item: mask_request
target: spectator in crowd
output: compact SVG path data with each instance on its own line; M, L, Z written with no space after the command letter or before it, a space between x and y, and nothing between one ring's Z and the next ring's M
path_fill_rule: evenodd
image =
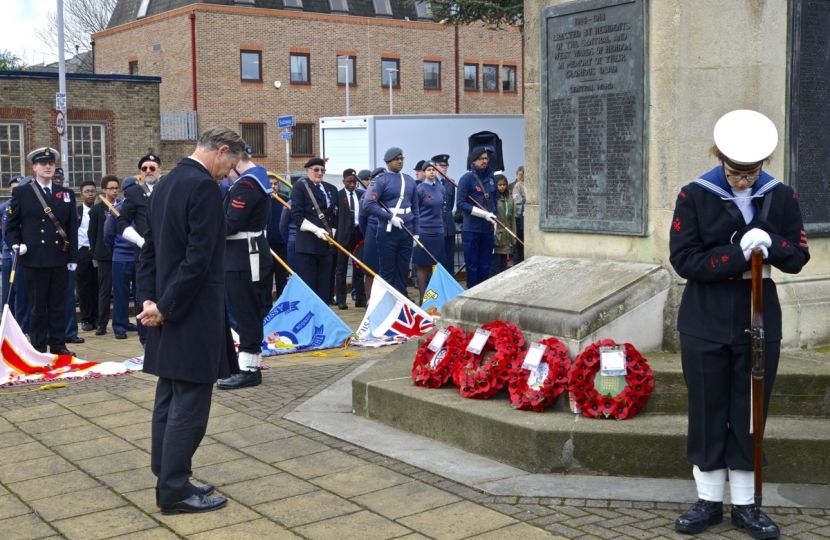
M291 212L290 208L291 204L291 200L287 200L289 208L283 207L280 219L279 227L281 235L286 239L287 261L288 266L296 273L297 261L295 248L296 234L296 227L291 220Z
M89 212L89 220L88 237L93 259L93 263L96 267L98 280L97 287L98 321L95 335L106 335L110 317L110 305L112 294L112 252L104 238L104 227L106 220L112 211L104 201L98 201ZM116 175L105 175L101 180L101 186L104 198L111 205L115 205L119 187L119 181Z
M463 214L462 239L467 276L467 287L471 288L484 281L489 277L489 269L494 246L494 230L496 215L496 188L492 170L489 166L489 156L484 147L478 146L468 155L471 165L470 170L461 177L458 183L457 203ZM478 204L473 203L470 198L474 199Z
M445 232L443 217L443 212L445 192L443 186L435 180L437 172L435 165L432 161L423 161L424 180L417 186L416 190L419 201L419 221L420 233L419 240L429 252L416 245L413 252L413 261L417 266L417 281L419 292L420 305L423 301L423 297L432 274L432 266L436 264L432 257L442 264L445 260L444 246Z
M425 162L425 160L418 161L413 170L414 172L414 178L416 183L419 184L425 179L424 172L422 168Z
M25 286L25 278L20 268L16 273L14 283L10 286L10 276L13 263L12 251L5 241L5 231L8 218L11 198L0 205L0 233L2 233L2 301L9 303L9 311L25 334L29 334L29 309L27 301ZM14 176L8 181L7 185L11 193L24 181L24 176ZM10 288L14 288L14 293L10 295Z
M344 180L344 188L338 192L338 223L336 237L337 242L351 253L363 239L358 223L361 194L356 189L358 182L357 174L354 169L347 169L343 172ZM351 264L351 259L339 250L337 256L336 284L337 304L339 309L348 309L346 302L346 282L348 269ZM363 272L357 268L353 266L352 279L352 288L356 290L355 307L366 307L366 294L363 281Z
M134 250L135 245L124 237L117 229L117 218L114 212L105 219L104 230L104 237L112 256L112 326L116 339L127 339L127 332L129 328L129 285L135 270ZM126 177L122 183L122 190L128 189L137 183L137 179L133 177ZM125 201L115 204L116 211L120 212Z
M64 181L64 170L60 167L56 167L54 171L53 177L52 179L53 183L57 185L62 186Z
M515 203L509 192L507 178L502 174L496 174L497 196L498 219L511 231L515 234L516 230L516 219ZM508 255L512 253L515 240L511 234L506 230L499 226L495 232L494 252L491 263L489 276L492 277L507 269Z
M78 264L75 275L78 301L83 331L91 331L97 329L98 323L98 277L92 250L89 239L90 213L96 199L97 191L95 182L91 180L84 180L80 186L82 204L78 206L79 227L78 232Z
M522 165L516 170L516 180L512 185L512 196L516 210L516 234L519 240L524 240L524 212L526 201L526 196L524 178L524 166ZM524 260L524 247L516 241L514 248L514 253L513 266Z
M270 266L264 276L262 276L263 284L262 289L263 293L262 318L264 318L273 306L274 298L273 294L276 290L276 299L280 296L287 282L288 274L284 267L269 253ZM280 222L284 207L279 201L271 197L269 218L266 229L266 236L268 244L271 250L287 263L287 242L280 229ZM269 172L269 178L274 195L279 196L279 179Z

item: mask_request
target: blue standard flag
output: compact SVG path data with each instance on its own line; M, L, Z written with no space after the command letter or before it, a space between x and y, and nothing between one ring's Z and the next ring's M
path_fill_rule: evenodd
M333 313L331 309L306 285L298 275L292 274L283 292L263 322L263 333L262 356L271 356L303 351L341 347L353 334L349 327Z
M446 270L442 265L438 264L435 267L431 278L426 289L421 307L426 313L432 316L440 316L444 303L462 293L464 290L461 286Z

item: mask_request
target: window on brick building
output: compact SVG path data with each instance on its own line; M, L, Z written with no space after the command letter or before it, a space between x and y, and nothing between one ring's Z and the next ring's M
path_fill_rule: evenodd
M376 15L381 15L392 16L392 11L391 6L389 0L373 0L373 3Z
M284 7L287 8L295 8L302 9L303 5L302 0L283 0Z
M67 132L69 155L69 166L68 177L69 185L77 185L86 180L98 181L103 175L107 174L106 165L106 125L98 123L69 122L67 128Z
M248 82L262 82L262 74L261 51L250 51L242 50L240 53L240 66L241 80Z
M430 5L428 2L416 2L414 5L416 10L416 14L419 19L431 19L433 18Z
M516 66L502 66L502 86L503 92L517 92L516 80L516 76L517 70Z
M14 176L25 174L25 146L24 142L25 128L23 121L0 120L0 179L2 182L2 186L6 186L9 179Z
M356 76L355 72L356 60L356 56L348 56L348 58L343 58L339 56L336 58L337 66L337 84L340 86L345 86L346 82L347 73L348 71L349 86L356 86Z
M478 90L478 64L464 64L464 90Z
M241 136L253 151L252 156L262 156L266 155L265 149L266 147L265 143L266 123L252 123L246 122L241 124Z
M130 61L128 65L128 71L129 75L139 75L139 68L138 61Z
M300 84L310 84L310 55L305 53L290 53L290 79L291 83Z
M483 65L482 70L482 87L485 92L499 92L498 83L498 65Z
M440 89L441 87L440 83L441 65L440 61L424 61L424 89Z
M149 8L150 0L141 0L136 16L136 19L138 19L146 17L148 8Z
M382 87L388 89L391 76L392 88L400 88L399 67L400 63L399 59L381 59Z
M329 0L331 12L343 12L348 13L349 11L347 0Z
M313 131L314 125L310 123L296 123L293 129L293 134L291 140L291 154L297 156L309 156L313 155Z

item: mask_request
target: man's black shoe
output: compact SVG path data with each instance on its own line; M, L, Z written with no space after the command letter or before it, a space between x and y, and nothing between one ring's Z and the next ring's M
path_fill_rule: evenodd
M704 500L700 499L685 513L676 519L675 525L675 529L681 532L693 534L698 534L704 532L708 526L721 523L723 519L723 503Z
M168 505L160 505L162 514L169 515L183 513L198 513L207 512L220 509L228 503L226 497L208 497L200 493L198 493L180 502Z
M344 302L337 304L338 309L343 310L347 310L348 308L347 304Z
M104 325L99 325L96 330L95 335L99 336L101 335L105 335L107 332L107 327Z
M247 387L251 387L259 385L262 381L262 377L260 369L256 369L255 371L242 371L239 373L233 375L229 378L221 380L217 383L217 388L226 390L239 389Z
M355 303L355 307L358 308L365 308L367 307L367 303L364 301L356 301Z
M77 336L66 337L66 342L71 343L79 344L85 342L85 339Z
M115 332L115 338L118 339L127 339L128 336L127 336L126 332Z
M64 347L63 349L54 350L54 349L50 351L51 354L56 355L64 355L75 356L74 352L70 351Z
M131 331L136 332L138 331L138 327L134 324L132 323L128 323L127 326L127 331Z
M85 331L91 331L95 328L94 327L91 323L87 322L83 322L82 326L82 330Z
M211 494L216 488L211 484L203 484L205 485L195 487L198 495L207 496ZM155 490L156 506L160 508L158 488L156 486Z
M757 540L778 538L780 534L779 528L762 510L756 519L754 505L749 505L732 505L731 510L731 521L734 526L745 529L748 534L753 538Z

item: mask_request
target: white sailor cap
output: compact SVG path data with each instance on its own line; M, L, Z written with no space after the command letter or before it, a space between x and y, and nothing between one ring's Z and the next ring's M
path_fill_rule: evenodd
M768 117L756 111L742 109L729 112L720 118L714 127L714 140L725 162L731 167L738 170L750 170L756 168L760 163L771 155L778 143L778 135L776 127Z
M56 149L49 147L42 147L44 148L39 148L31 152L27 155L27 161L31 164L42 162L50 162L54 163L61 160L61 155Z

